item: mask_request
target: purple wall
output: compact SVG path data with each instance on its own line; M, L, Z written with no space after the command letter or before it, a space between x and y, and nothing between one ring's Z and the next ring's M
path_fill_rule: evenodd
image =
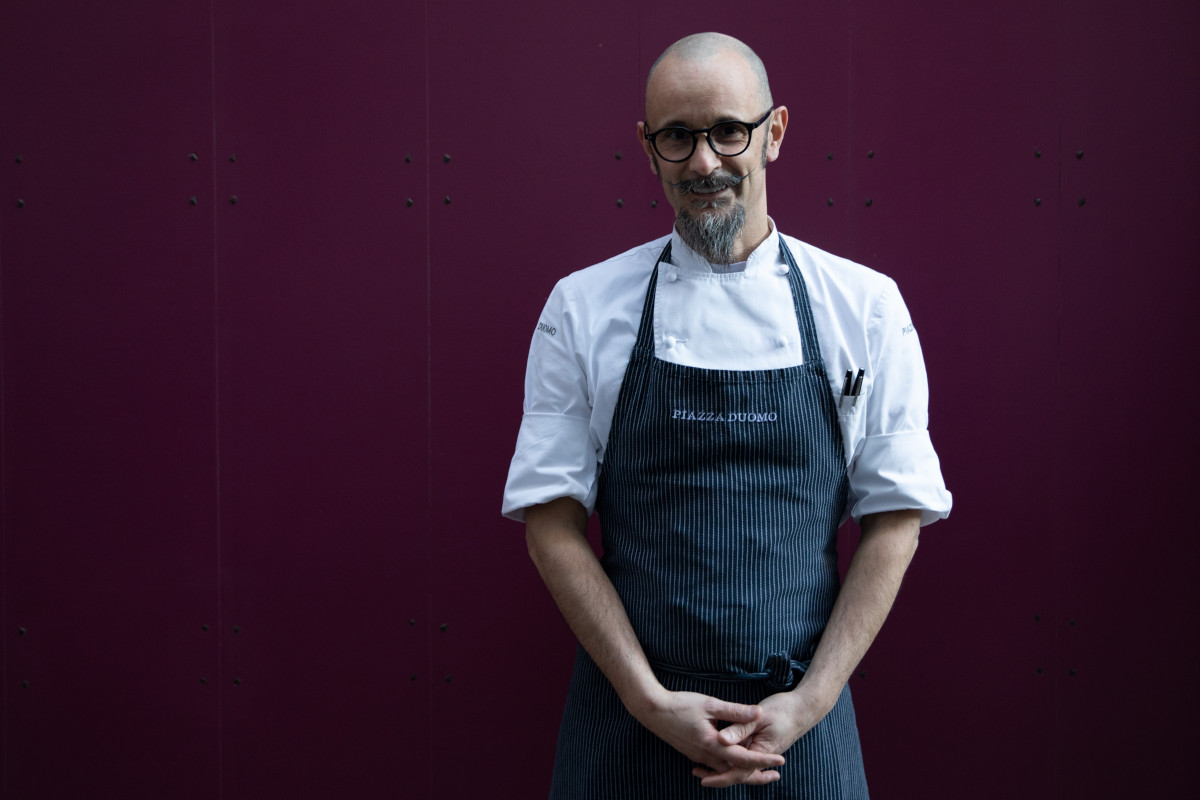
M763 55L792 124L771 182L771 212L783 229L897 278L921 330L932 383L932 432L956 503L952 518L929 529L892 617L853 681L870 781L878 798L1176 797L1193 783L1196 538L1176 527L1196 478L1198 388L1188 318L1197 298L1200 71L1196 4L1016 0L1002 4L829 0L780 13L779 3L692 3L684 20L661 4L294 2L76 2L9 4L0 15L0 341L3 662L0 795L15 798L479 797L535 797L544 794L573 642L526 556L520 527L498 518L500 492L519 421L524 359L531 327L555 278L669 230L670 219L634 138L644 70L675 37L709 27L745 38Z

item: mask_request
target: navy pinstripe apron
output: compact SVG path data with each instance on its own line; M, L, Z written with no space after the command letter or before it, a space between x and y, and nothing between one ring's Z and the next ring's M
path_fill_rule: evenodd
M848 495L844 453L833 396L825 372L806 289L795 260L780 237L805 359L801 366L757 371L714 370L671 363L655 358L652 334L658 263L669 260L669 243L652 272L637 336L618 397L600 481L597 509L602 522L603 566L621 598L639 640L659 680L668 690L698 692L733 702L752 704L796 685L813 654L839 591L835 532ZM735 786L715 794L691 775L691 761L644 728L626 711L607 679L580 647L559 738L551 798L607 800L697 798L804 798L808 800L861 800L867 791L852 702L846 686L831 713L787 751L780 781L762 787Z

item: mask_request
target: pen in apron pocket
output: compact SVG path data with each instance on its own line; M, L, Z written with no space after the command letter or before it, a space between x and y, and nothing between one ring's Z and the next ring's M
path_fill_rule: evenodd
M853 388L851 393L853 397L852 407L856 406L861 390L865 370L860 368L854 382Z

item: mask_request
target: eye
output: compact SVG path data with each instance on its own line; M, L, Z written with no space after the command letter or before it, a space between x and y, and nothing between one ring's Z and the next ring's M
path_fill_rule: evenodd
M660 141L670 144L679 144L690 143L692 136L689 130L682 128L668 128L661 131L657 134Z
M728 122L719 124L713 128L712 135L722 142L738 141L742 140L746 134L746 129L741 123L735 122Z

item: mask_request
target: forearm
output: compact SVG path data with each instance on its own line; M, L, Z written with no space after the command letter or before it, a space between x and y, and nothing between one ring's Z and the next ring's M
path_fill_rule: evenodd
M828 711L836 701L843 687L873 641L892 607L905 573L917 548L920 511L903 510L870 515L862 518L862 537L852 560L829 621L810 665L799 687L811 702L815 700Z
M719 737L719 728L728 723L751 723L762 715L759 707L727 702L701 694L669 691L656 679L613 584L604 571L586 539L587 514L575 500L561 499L525 510L529 552L566 621L593 660L608 679L630 714L648 729L695 763L722 770L732 765L748 771L747 782L767 783L780 777L773 769L783 764L783 758L775 753L750 751L736 742L725 743Z
M562 498L526 510L526 534L530 555L562 614L581 644L612 684L625 705L635 716L663 690L652 671L612 582L602 568L586 538L587 513L579 503L569 498Z
M727 743L741 742L752 749L782 753L824 718L836 703L844 685L872 642L892 606L904 574L915 552L919 530L919 511L896 511L864 517L862 538L853 558L829 621L809 667L797 687L790 692L771 695L762 702L763 715L753 723L730 725L719 736ZM716 788L748 781L753 774L743 769L698 770L694 773L703 778L703 785Z

